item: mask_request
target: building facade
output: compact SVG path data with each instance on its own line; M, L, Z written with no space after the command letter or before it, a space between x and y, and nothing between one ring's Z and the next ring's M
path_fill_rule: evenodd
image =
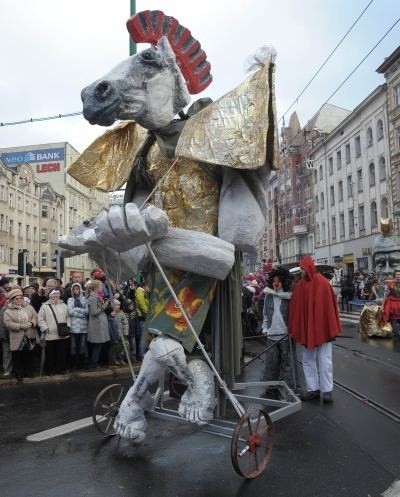
M380 217L390 217L392 212L391 197L388 186L389 164L386 106L386 85L381 85L356 107L353 112L309 152L313 163L315 222L315 245L314 256L316 262L340 266L352 274L356 269L367 273L372 269L371 250L374 240L380 229Z
M271 175L268 188L267 198L269 209L269 217L266 230L268 243L270 249L269 258L287 267L297 266L300 259L305 255L313 255L314 247L315 211L313 192L313 177L312 172L313 166L310 151L318 143L348 115L350 111L326 103L308 122L305 128L301 128L296 112L292 114L288 126L284 126L281 131L281 159L280 170Z
M400 46L378 67L377 72L384 75L386 82L387 123L387 130L389 143L390 165L390 184L393 201L393 214L396 231L400 234L399 218L400 220Z
M18 251L27 250L27 259L32 265L32 275L29 281L40 281L49 276L54 276L54 270L58 237L69 233L75 227L94 216L103 208L107 208L109 204L109 195L83 186L66 173L67 168L80 154L68 142L57 143L0 149L0 273L17 279L18 273ZM69 281L71 272L77 270L84 272L87 278L95 263L84 254L64 260L64 282Z

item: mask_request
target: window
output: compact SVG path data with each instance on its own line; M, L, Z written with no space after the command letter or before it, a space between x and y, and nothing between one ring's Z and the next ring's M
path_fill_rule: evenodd
M34 241L38 241L38 229L39 228L35 227L33 229L33 239Z
M322 211L325 207L324 197L324 193L322 191L321 194L321 209Z
M26 225L26 240L30 240L30 225Z
M376 229L378 226L377 210L377 206L375 201L374 200L371 204L371 227L372 229Z
M14 196L11 192L9 195L9 207L14 208L15 203Z
M9 248L9 264L12 265L13 265L14 253L14 252L13 248Z
M396 143L395 144L397 153L398 152L400 152L400 127L397 127L395 131L395 139Z
M325 222L322 223L321 236L321 241L324 243L326 243L326 227Z
M367 147L372 146L373 142L373 138L372 129L370 126L367 130L366 136L367 142Z
M47 218L48 216L48 206L46 205L42 205L41 210L41 217L43 218Z
M18 196L17 199L17 209L21 211L23 210L23 206L22 197Z
M358 192L362 192L363 190L363 182L362 171L361 169L357 171L357 188Z
M353 188L352 177L350 174L347 178L347 194L349 198L352 197L353 197Z
M378 140L382 139L384 134L383 129L383 122L380 118L377 123L377 131L376 129L377 135L377 140Z
M1 262L5 262L5 247L4 245L0 245L0 260Z
M328 159L328 165L329 171L329 175L333 175L333 158L331 157L329 158Z
M394 105L395 107L400 106L400 85L396 85L395 87L394 85L393 91L394 101Z
M316 243L319 244L321 239L320 230L320 226L321 225L317 224L316 229Z
M47 242L48 240L48 233L47 229L42 229L41 234L41 242Z
M7 200L7 190L5 186L3 185L1 185L0 188L0 200L6 202Z
M345 149L345 156L346 164L349 164L351 161L351 151L350 144L346 144Z
M339 181L338 186L338 195L339 201L343 201L343 182L341 181Z
M349 233L350 235L354 235L355 229L354 215L354 211L355 210L351 209L349 211Z
M331 187L330 185L330 205L333 206L334 206L335 202L334 188L333 184Z
M13 220L9 220L9 235L13 236L14 229L14 225Z
M319 199L317 195L315 198L315 206L317 212L319 209Z
M342 239L345 235L345 228L344 213L341 213L339 217L340 221L340 236Z
M336 217L334 216L332 216L331 221L332 229L331 227L332 236L332 240L336 240Z
M7 231L5 219L5 215L3 214L1 214L0 217L0 231Z
M321 164L319 167L319 179L322 180L323 178L323 169Z
M386 197L383 197L381 200L381 216L385 218L389 218L389 212L388 201Z
M380 181L385 180L386 178L386 166L385 159L382 155L379 160L379 177Z
M342 166L342 164L341 151L337 151L336 157L337 169L337 170L341 170Z
M22 239L22 223L19 222L18 225L18 238L21 239Z
M41 266L47 266L47 254L46 252L42 252L41 255Z
M374 163L371 163L369 166L369 182L370 186L375 186L375 181L376 183L375 176L375 168Z
M360 136L356 136L355 141L355 156L357 157L361 156L361 145Z
M363 230L365 230L365 223L364 206L362 205L360 205L358 211L359 227L360 231Z

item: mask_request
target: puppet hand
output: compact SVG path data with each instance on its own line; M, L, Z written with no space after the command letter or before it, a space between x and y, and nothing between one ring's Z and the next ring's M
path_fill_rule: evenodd
M128 203L124 206L113 206L107 211L101 212L95 219L93 225L95 235L86 241L89 246L94 241L102 247L107 247L119 252L124 252L130 249L144 244L149 241L164 237L168 230L169 221L167 216L164 211L153 206L148 207L141 212L134 203Z
M100 253L109 252L112 259L116 257L111 252L119 253L125 252L132 248L140 246L149 241L157 239L166 235L169 223L167 215L160 209L150 206L140 212L135 204L129 203L124 206L112 206L109 211L103 211L93 220L85 226L80 226L70 235L59 236L58 244L61 250L61 257L68 257L88 253L93 259L97 260Z

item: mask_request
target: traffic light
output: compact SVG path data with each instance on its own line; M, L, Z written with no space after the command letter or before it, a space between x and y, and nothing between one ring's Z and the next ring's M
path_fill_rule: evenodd
M55 258L52 258L52 262L56 263L51 267L55 270L56 276L56 278L61 278L64 272L64 258L60 256L58 250L55 250Z
M26 265L26 275L28 276L32 276L32 264L29 262L27 262Z
M28 275L27 268L27 249L24 249L18 252L18 275L22 277L24 277ZM32 265L31 265L30 272L29 276L30 275L32 274Z
M25 274L24 268L25 266L25 255L23 251L19 251L21 252L18 252L18 275L20 276L24 276Z

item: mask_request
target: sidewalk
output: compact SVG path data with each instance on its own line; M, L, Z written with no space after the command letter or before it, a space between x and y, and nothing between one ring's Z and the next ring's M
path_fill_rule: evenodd
M130 374L130 369L128 365L123 366L103 367L94 371L84 370L86 369L68 372L62 375L55 375L47 376L45 375L40 377L39 374L32 378L27 377L23 379L23 384L53 383L74 380L82 378L87 378L108 377L106 376L115 377L121 374ZM0 374L0 388L4 386L17 385L19 383L13 375L5 377ZM141 364L135 363L133 367L135 374L138 374Z

